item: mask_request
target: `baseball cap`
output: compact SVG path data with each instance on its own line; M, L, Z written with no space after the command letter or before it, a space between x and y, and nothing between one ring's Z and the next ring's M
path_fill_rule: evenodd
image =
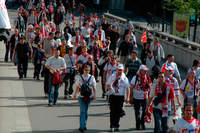
M123 64L119 64L117 68L120 69L124 69L124 68Z
M173 68L170 66L168 66L165 68L165 70L169 70L172 74L173 72Z
M34 28L33 25L29 24L31 25L28 25L28 29L33 29Z
M139 69L139 70L143 70L148 71L150 69L145 65L141 65Z
M57 39L56 42L59 46L60 45L62 44L60 39Z

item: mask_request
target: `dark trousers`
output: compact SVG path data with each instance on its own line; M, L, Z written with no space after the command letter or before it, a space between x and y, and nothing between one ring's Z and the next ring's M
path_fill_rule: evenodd
M102 95L105 96L106 92L105 88L105 84L103 84L103 75L101 75L101 79L102 91Z
M34 77L40 78L39 77L40 72L41 70L41 66L43 65L39 64L35 64L34 67Z
M65 84L64 94L67 95L71 95L73 92L73 86L75 78L75 75L70 75L72 74L69 73L65 74L64 79L65 80L63 80Z
M43 69L44 77L44 93L47 94L49 93L49 79L50 71L48 69L44 67Z
M27 74L28 62L28 58L26 59L18 59L17 70L18 68L18 73L19 77L21 77L22 78L24 74L24 76L25 78Z
M12 62L13 56L14 48L11 48L10 51L10 59Z
M154 120L154 125L155 125L154 129L154 133L168 133L168 117L162 117L162 110L154 108L153 110ZM167 113L170 114L170 113L171 112Z
M147 99L141 100L137 99L133 99L134 103L135 114L136 122L136 129L140 129L140 126L144 127L144 120L146 105L147 103ZM140 114L140 108L142 108L142 114Z
M119 128L120 124L119 126L120 116L123 111L122 107L123 109L124 97L125 96L120 96L110 95L109 99L110 98L109 102L110 100L110 128Z

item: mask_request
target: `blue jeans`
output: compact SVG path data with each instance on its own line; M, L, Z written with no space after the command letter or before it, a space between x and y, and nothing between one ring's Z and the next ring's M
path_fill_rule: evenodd
M49 86L50 84L49 89L49 103L53 103L56 104L58 97L59 93L58 90L60 86L59 84L55 85L52 84L52 76L50 76L49 79Z
M88 117L88 109L90 105L91 102L85 102L82 97L79 97L78 100L79 100L80 108L80 128L86 128L86 125Z
M154 122L155 126L154 129L154 133L168 133L168 121L169 117L162 117L162 110L154 108L153 107ZM170 112L167 113L170 114Z

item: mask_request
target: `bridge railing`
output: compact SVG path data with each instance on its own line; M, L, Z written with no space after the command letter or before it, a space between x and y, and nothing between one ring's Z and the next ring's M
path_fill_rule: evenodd
M158 37L164 49L166 55L168 54L172 54L175 56L175 60L177 63L185 68L189 68L192 64L192 62L194 59L198 59L200 56L200 44L194 42L188 41L187 41L183 39L167 33L157 31L153 29L150 29L150 33L151 33L153 37ZM124 24L126 23L126 19L119 17L109 13L104 13L104 15L108 22L111 23L113 19L117 19L116 20L119 24L119 29L118 29L121 35L125 34L124 33ZM137 44L141 44L141 37L145 30L146 30L146 25L148 24L137 22L133 22L135 33L137 41Z

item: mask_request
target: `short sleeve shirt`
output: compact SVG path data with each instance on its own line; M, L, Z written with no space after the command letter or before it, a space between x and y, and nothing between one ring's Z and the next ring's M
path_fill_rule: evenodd
M194 85L190 85L192 84L188 81L187 85L185 85L186 83L186 79L184 79L181 84L180 87L180 89L184 91L185 89L185 92L184 92L186 96L190 99L193 99L194 93ZM197 82L195 87L196 93L198 89L199 91L200 86L199 81L195 81Z
M66 69L66 64L64 58L60 57L56 58L53 56L51 57L47 60L47 61L45 65L53 67L54 69L58 69L62 67L65 67Z
M118 95L123 96L125 95L125 90L130 87L128 79L125 75L124 73L119 77L116 77L116 73L115 73L111 75L108 79L106 84L111 86L110 94L114 95ZM115 80L117 80L117 78L119 78L118 83L117 85L114 85ZM119 89L118 90L118 91L115 90Z
M197 119L193 118L191 119L193 120L188 121L183 118L182 118L178 120L175 125L173 129L175 131L179 133L198 133L200 129L200 127L199 129L200 123Z
M83 83L89 80L89 86L90 86L90 88L96 88L96 81L95 79L94 76L92 76L89 74L87 76L81 75L82 76L82 78L79 75L76 81L76 83L75 83L77 87L81 87ZM85 80L83 81L83 79ZM90 78L90 81L89 78ZM82 78L84 78L82 79ZM91 78L90 77L91 77Z

